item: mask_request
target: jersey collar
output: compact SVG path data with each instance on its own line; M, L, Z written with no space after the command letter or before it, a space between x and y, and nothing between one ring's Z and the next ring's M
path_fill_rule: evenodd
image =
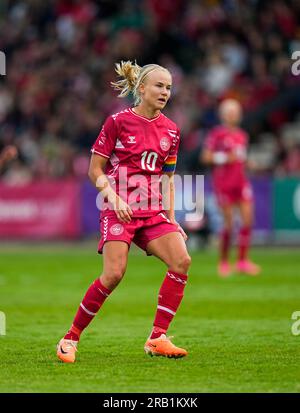
M144 116L138 114L133 111L132 108L129 108L130 113L137 117L141 118L149 122L152 122L158 119L158 117L159 119L161 115L161 111L156 117L150 119Z

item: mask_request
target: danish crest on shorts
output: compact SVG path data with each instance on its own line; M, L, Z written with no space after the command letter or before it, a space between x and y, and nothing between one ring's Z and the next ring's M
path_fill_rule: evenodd
M160 141L160 146L163 151L168 151L171 145L171 144L168 138L166 137L162 137Z
M122 224L115 224L110 228L110 232L111 234L116 236L122 234L124 230L124 228Z

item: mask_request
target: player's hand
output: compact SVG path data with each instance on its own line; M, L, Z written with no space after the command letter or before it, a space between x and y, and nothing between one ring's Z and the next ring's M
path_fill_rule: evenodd
M119 220L124 223L128 223L131 221L131 217L133 213L131 209L127 203L125 202L117 195L113 203L114 210Z

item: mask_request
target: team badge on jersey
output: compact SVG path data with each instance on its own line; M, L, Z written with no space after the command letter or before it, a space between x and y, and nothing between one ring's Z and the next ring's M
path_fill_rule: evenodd
M163 151L168 151L170 148L171 144L168 138L164 137L162 138L161 138L160 142L160 146Z
M115 224L110 228L110 232L111 234L116 236L122 234L124 230L124 228L122 224Z

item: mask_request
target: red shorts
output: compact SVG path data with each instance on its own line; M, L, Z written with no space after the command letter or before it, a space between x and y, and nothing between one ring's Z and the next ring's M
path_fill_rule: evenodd
M220 207L224 207L243 202L253 202L253 195L252 188L249 182L245 182L238 186L231 188L215 188L215 192L218 203Z
M101 238L98 247L98 252L102 255L104 243L108 241L125 241L130 248L131 242L133 242L142 249L147 252L147 244L152 240L171 232L179 232L177 225L171 223L164 212L161 212L152 217L140 218L132 218L130 223L121 223L118 219L116 215L106 215L101 218L100 226Z

